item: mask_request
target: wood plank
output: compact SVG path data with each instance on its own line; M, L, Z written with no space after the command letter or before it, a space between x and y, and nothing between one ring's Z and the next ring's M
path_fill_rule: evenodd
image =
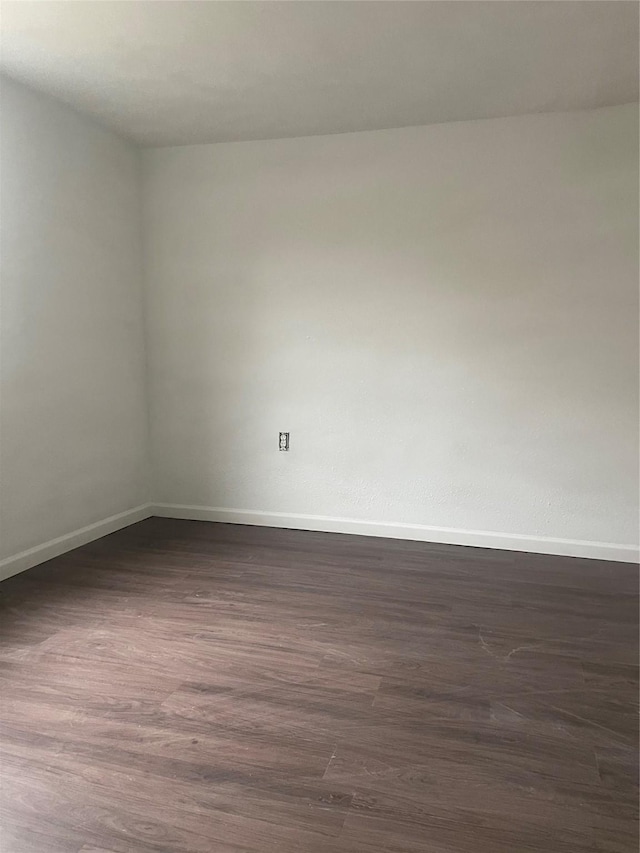
M635 853L638 845L638 576L630 565L360 537L150 518L0 584L0 851L9 853L497 853Z

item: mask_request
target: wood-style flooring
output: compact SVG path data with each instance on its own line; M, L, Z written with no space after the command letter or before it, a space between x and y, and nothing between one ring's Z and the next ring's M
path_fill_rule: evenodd
M637 853L638 569L629 565L351 536L158 519L145 521L0 583L0 710L0 850L5 853L522 853Z

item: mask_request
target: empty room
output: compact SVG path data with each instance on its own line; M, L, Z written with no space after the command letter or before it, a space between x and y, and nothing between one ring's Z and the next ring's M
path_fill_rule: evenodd
M638 853L639 265L638 36L640 4L623 0L166 0L5 0L0 12L0 853Z

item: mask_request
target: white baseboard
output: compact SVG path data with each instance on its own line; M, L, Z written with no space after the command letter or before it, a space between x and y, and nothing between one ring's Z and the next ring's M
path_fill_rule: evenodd
M497 549L635 563L639 558L638 546L598 542L458 529L433 527L415 524L376 522L333 517L198 506L163 504L151 505L152 515L171 518L209 521L372 536Z
M640 559L638 546L597 542L434 527L414 524L375 522L335 517L171 504L144 504L89 525L0 561L0 581L48 560L151 516L219 522L372 536L517 551L634 563Z
M144 504L76 530L0 561L0 581L48 560L151 516L153 514L151 504Z

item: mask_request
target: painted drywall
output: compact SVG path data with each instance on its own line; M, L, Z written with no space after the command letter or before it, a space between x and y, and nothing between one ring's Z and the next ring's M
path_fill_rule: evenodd
M419 125L455 120L599 107L638 99L638 3L629 2L468 2L463 5L447 2L108 2L5 2L3 6L1 68L14 78L73 104L143 145L173 145L287 137Z
M638 541L638 336L637 107L631 106L321 137L156 149L143 153L149 377L155 502L268 513L294 514L618 544ZM278 452L278 431L291 431L291 451Z
M145 357L142 312L139 153L133 146L60 104L3 78L1 87L2 127L0 154L1 222L0 503L0 560L34 548L105 520L109 521L148 500L148 429L144 382Z

